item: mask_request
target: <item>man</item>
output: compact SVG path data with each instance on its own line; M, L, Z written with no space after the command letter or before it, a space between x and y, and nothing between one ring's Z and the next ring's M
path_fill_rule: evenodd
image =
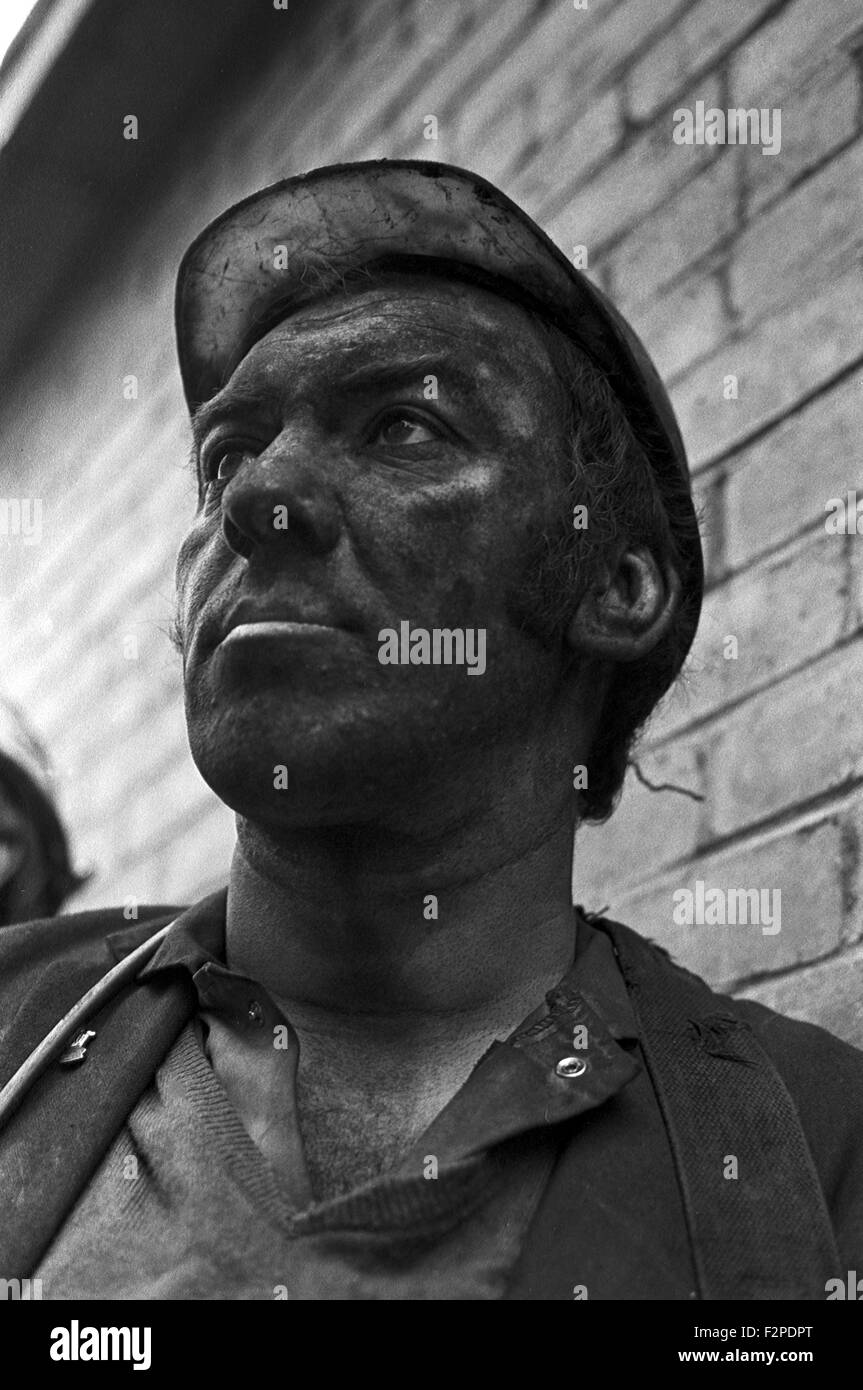
M58 911L64 900L86 881L72 869L66 834L55 804L56 794L47 754L28 727L20 711L9 701L0 696L0 925L51 915Z
M3 1209L14 1213L0 1241L2 1269L42 1280L43 1297L430 1299L819 1298L863 1258L862 1057L822 1031L713 994L635 932L571 908L570 871L575 823L610 814L636 732L679 670L698 622L703 568L683 448L665 392L633 331L518 208L479 177L442 165L394 161L329 168L267 188L222 215L188 250L176 292L179 355L196 445L200 506L179 554L177 640L183 655L190 748L203 777L237 815L238 838L227 893L129 925L114 911L17 927L4 941L4 1077L10 1077L0 1152Z

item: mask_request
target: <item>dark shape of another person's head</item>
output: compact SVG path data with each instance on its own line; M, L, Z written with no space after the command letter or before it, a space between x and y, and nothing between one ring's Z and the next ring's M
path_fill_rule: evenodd
M461 267L420 262L371 266L318 279L314 292L262 325L194 414L200 506L179 555L177 636L184 655L187 715L192 753L205 779L238 814L273 832L325 824L408 826L417 810L442 824L488 801L490 777L568 797L574 819L604 819L614 807L636 734L676 676L692 640L701 600L701 560L686 472L655 466L623 403L589 353L546 316ZM483 667L405 660L382 664L382 633L483 632ZM587 767L586 785L572 792L574 764Z
M16 708L6 701L0 701L0 926L53 915L84 881L71 867L66 835L56 807L47 756Z

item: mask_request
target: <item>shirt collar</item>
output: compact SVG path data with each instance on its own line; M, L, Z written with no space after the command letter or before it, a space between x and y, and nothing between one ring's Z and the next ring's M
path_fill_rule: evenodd
M602 1018L612 1037L621 1041L636 1041L639 1036L639 1028L628 990L616 959L611 939L591 923L580 907L575 907L577 926L575 960L558 988L577 991Z
M170 929L150 960L138 974L138 980L145 981L169 969L182 968L193 976L200 967L209 963L222 963L224 956L225 921L227 890L224 888L184 910L171 924ZM125 954L138 941L131 938L136 934L128 929L114 933L108 939L108 946L118 958Z
M438 1116L422 1140L441 1157L462 1158L529 1131L566 1121L607 1101L631 1081L641 1068L631 1044L638 1040L638 1027L625 982L615 959L611 940L575 908L575 956L560 982L506 1040L493 1043L462 1088ZM165 971L183 969L192 976L202 1007L208 1007L201 990L214 972L228 984L232 978L247 991L249 982L224 966L226 889L185 910L176 920L138 979L147 980ZM121 932L113 940L114 950L122 950Z
M511 1041L522 1035L545 1009L557 1010L565 1018L580 996L602 1020L612 1038L619 1040L638 1039L638 1026L625 983L616 962L610 939L592 925L580 908L575 907L576 942L573 962L556 988L547 995L546 1003L520 1025ZM190 907L176 918L164 940L137 978L144 981L167 969L179 967L194 975L202 965L214 963L224 966L225 919L227 889L222 889ZM131 947L125 942L128 935L132 946L139 943L140 929L133 928L114 933L107 940L116 957L124 956Z
M542 1004L503 1042L495 1042L478 1064L466 1084L435 1119L421 1141L421 1147L445 1160L464 1158L533 1131L564 1123L609 1101L642 1070L633 1045L638 1039L636 1019L608 937L596 929L576 908L577 936L574 962ZM417 1157L409 1154L408 1164Z

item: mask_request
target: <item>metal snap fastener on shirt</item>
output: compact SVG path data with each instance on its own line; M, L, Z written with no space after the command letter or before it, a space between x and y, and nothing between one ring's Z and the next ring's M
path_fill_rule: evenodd
M575 1078L580 1076L587 1070L588 1064L586 1060L582 1058L573 1056L561 1058L556 1065L556 1074L563 1077L570 1078Z
M263 1022L264 1015L262 1007L258 1001L253 1001L249 1004L248 1011L248 1017L254 1023L259 1024Z

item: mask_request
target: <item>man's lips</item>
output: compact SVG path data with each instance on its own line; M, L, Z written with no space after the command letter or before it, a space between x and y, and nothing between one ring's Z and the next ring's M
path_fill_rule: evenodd
M264 621L260 622L238 624L229 631L219 644L222 648L251 640L270 641L295 637L307 638L341 632L345 630L331 626L302 622Z
M308 636L341 630L350 630L351 625L338 616L317 605L258 601L243 598L230 610L220 628L217 645L257 638L262 639L296 636Z

